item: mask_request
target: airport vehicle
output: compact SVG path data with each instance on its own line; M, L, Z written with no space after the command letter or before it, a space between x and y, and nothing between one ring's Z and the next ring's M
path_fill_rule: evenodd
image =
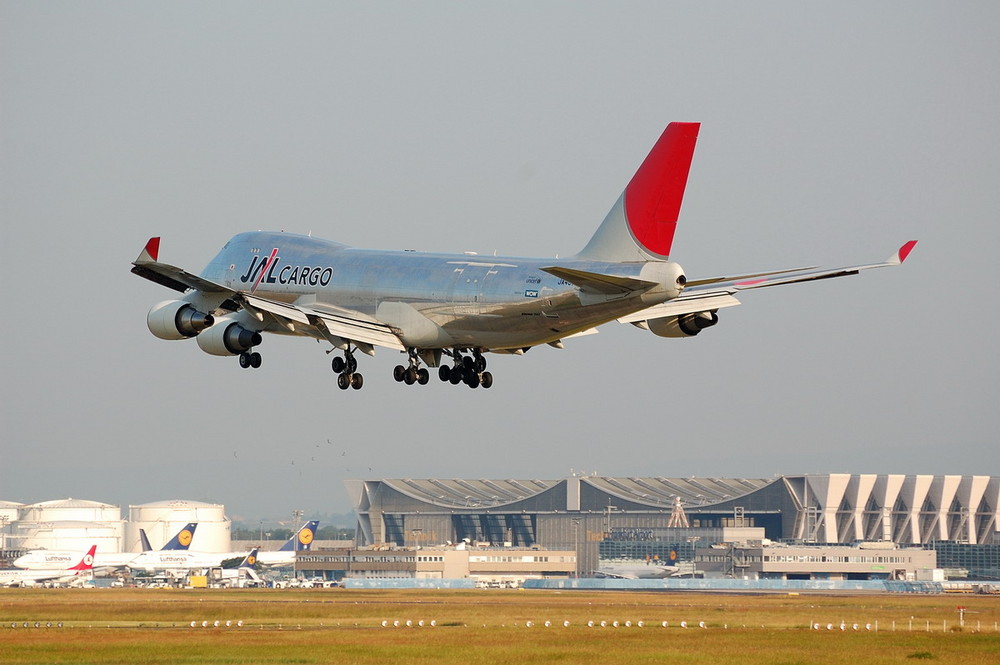
M40 549L29 551L14 560L13 565L18 568L44 570L61 570L78 557L80 553L69 550L53 550ZM102 574L126 567L142 553L136 552L95 552L93 564L95 572ZM189 548L197 523L188 523L160 550L183 550ZM140 537L144 553L153 551L144 530L140 528Z
M76 584L91 580L96 549L96 543L72 566L64 566L58 569L18 569L0 570L0 586L32 586L40 583L51 584Z
M309 550L314 539L319 522L315 520L308 522L301 527L276 551L263 551L258 553L257 560L262 566L290 566L295 563L295 552Z
M260 368L262 332L313 337L344 353L331 362L340 389L360 389L364 383L354 352L372 355L379 346L406 353L407 361L392 372L397 382L427 384L433 367L442 381L487 389L494 383L484 353L522 354L540 344L562 348L563 341L615 320L636 325L664 338L689 338L718 323L718 310L740 304L734 294L751 289L851 275L867 269L901 265L917 242L907 242L883 262L828 269L812 267L692 280L671 257L672 244L700 124L675 122L666 128L590 241L575 255L564 258L526 258L361 249L305 235L276 232L247 232L232 237L199 276L158 260L160 238L151 238L133 264L132 272L185 295L153 305L146 320L152 334L168 341L195 337L202 351L215 356L238 356L242 368Z

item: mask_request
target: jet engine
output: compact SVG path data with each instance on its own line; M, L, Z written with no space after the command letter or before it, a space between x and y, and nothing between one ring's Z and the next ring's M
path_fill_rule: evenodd
M703 329L716 325L719 319L715 311L708 311L704 312L692 313L672 317L653 319L646 321L648 329L655 334L662 337L682 338L696 335Z
M214 322L214 316L199 311L187 302L179 300L163 301L152 307L147 316L147 324L149 329L156 337L166 340L178 340L196 336L204 330L211 327Z
M256 331L249 330L231 319L222 319L212 327L197 337L198 346L205 352L212 355L223 356L238 355L260 344L262 340L261 334Z

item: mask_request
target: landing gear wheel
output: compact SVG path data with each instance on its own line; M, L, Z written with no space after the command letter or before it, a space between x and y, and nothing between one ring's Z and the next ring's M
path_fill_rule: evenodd
M449 382L454 385L457 385L463 381L464 371L459 367L455 367L450 370Z
M481 384L480 376L476 373L473 372L466 375L465 381L467 385L471 388L475 389Z
M446 365L440 365L438 372L439 378L442 382L446 382L450 380L451 372L451 368Z
M405 370L404 376L404 380L407 385L413 385L417 380L417 372L415 368L411 367Z
M347 369L348 373L352 374L356 372L358 366L356 358L352 355L349 355L346 360Z
M421 368L417 370L417 382L421 385L426 385L429 381L430 376L428 370L425 368Z
M356 374L351 375L351 387L355 390L360 390L364 384L363 375L359 373L354 373Z
M393 371L393 377L395 381L399 382L403 382L405 378L406 370L402 365L397 365Z
M332 359L331 366L334 373L340 374L343 372L346 366L346 363L344 359L338 356Z
M476 355L474 362L474 368L477 372L482 373L486 370L487 363L486 359L480 355Z
M343 390L345 390L352 384L351 376L345 373L341 373L338 377L338 387Z
M261 354L257 352L252 352L254 353L249 354L249 358L250 366L255 369L259 368L262 363L262 359Z
M486 371L481 374L481 386L485 389L489 389L493 384L493 377L492 372Z
M251 363L250 354L245 352L239 354L239 361L240 367L246 369L251 367Z

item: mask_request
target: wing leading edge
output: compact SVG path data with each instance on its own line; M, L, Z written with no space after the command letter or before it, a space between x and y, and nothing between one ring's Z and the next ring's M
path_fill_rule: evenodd
M810 267L689 281L681 296L672 300L618 319L621 323L632 323L705 312L714 312L718 309L741 304L734 294L746 290L855 275L863 270L902 265L917 243L914 239L904 244L883 262L829 269Z

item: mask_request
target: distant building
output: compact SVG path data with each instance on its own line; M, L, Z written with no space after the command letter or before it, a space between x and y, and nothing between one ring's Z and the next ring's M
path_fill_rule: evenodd
M424 548L378 548L315 550L299 553L296 558L295 569L298 575L306 577L322 577L329 580L356 579L472 579L485 585L519 586L527 579L537 579L573 576L576 571L576 552L538 549L458 547Z
M707 577L726 577L756 579L804 580L930 580L937 566L935 552L913 547L898 548L891 544L877 543L854 546L827 545L823 546L770 544L746 545L727 544L697 549L695 559L696 568Z
M356 503L358 545L428 546L464 540L579 551L581 575L597 569L600 546L615 529L654 529L667 527L679 500L690 528L763 527L767 540L825 544L849 544L860 541L882 541L905 545L926 545L939 540L976 545L1000 543L1000 476L868 474L808 474L764 479L576 476L559 480L395 479L346 481L345 485Z

